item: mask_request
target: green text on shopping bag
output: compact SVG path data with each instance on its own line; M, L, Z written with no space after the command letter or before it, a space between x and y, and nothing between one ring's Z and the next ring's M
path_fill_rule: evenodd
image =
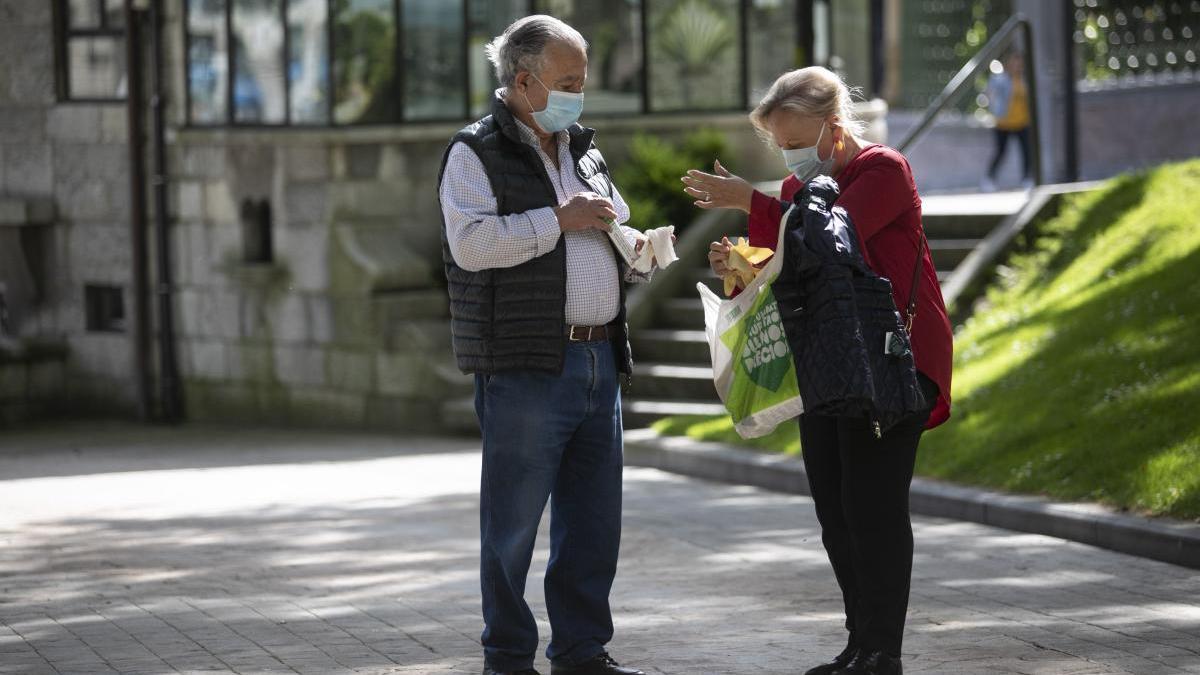
M799 396L794 363L784 332L777 304L769 287L761 292L745 316L721 335L721 340L734 356L736 362L732 384L725 404L735 422L747 416Z

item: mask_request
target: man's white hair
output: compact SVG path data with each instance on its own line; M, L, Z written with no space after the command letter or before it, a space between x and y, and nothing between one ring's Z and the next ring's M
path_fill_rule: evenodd
M494 65L497 79L504 88L513 86L517 72L524 71L540 74L545 66L544 51L549 42L559 41L573 44L586 51L588 43L577 30L559 19L546 15L532 15L515 21L500 35L494 38L485 48L489 61Z

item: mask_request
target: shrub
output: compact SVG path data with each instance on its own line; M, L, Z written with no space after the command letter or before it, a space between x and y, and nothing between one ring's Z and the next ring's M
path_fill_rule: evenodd
M677 234L702 213L693 203L693 199L685 193L680 179L690 168L711 171L713 160L719 158L726 167L732 169L724 158L729 153L729 146L723 135L713 129L701 129L689 134L676 144L655 136L640 133L631 141L629 159L614 171L614 178L631 212L630 226L642 231L669 224L675 225Z

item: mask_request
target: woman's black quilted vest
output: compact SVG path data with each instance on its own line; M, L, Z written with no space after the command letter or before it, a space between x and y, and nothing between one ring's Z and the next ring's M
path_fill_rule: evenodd
M566 248L562 236L553 251L512 268L496 268L473 272L460 268L452 257L443 220L442 231L443 260L449 291L453 347L459 369L468 374L529 370L561 374L566 344L565 308L566 294ZM492 114L458 132L447 147L439 175L439 190L450 148L460 141L472 149L481 160L497 200L498 216L558 205L558 199L537 151L522 141L516 122L499 96L493 101ZM614 188L605 161L593 142L595 131L576 124L569 129L571 155L575 160L577 174L591 190L610 198ZM621 283L619 313L613 324L618 334L611 340L619 370L629 375L633 371L625 314L625 289Z
M772 286L795 363L797 380L806 413L838 417L864 417L877 424L877 435L915 412L928 413L933 401L927 402L917 377L909 337L894 303L891 282L873 272L862 256L852 220L844 209L833 207L840 192L835 180L825 175L810 180L793 199L798 208L787 213L783 271ZM887 350L889 332L895 349Z

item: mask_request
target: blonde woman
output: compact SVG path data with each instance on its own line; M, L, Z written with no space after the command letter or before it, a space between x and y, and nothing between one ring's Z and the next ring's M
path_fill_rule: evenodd
M811 67L784 73L749 116L755 127L778 148L791 173L781 184L782 201L755 190L751 184L714 163L715 175L693 170L682 179L698 207L736 209L748 213L750 245L774 248L782 214L806 182L819 175L833 176L841 191L836 205L845 209L853 221L864 258L873 271L892 282L894 301L903 319L911 287L917 277L917 301L911 339L920 385L931 407L891 427L877 440L865 419L803 414L800 419L803 457L825 547L844 599L848 637L847 648L832 661L809 670L808 675L902 673L901 650L911 575L913 543L907 498L922 430L941 424L949 417L952 344L951 331L928 246L922 247L921 204L908 162L897 150L861 139L861 125L853 115L850 91L837 75L821 67ZM729 240L710 244L709 263L718 276L725 273Z

